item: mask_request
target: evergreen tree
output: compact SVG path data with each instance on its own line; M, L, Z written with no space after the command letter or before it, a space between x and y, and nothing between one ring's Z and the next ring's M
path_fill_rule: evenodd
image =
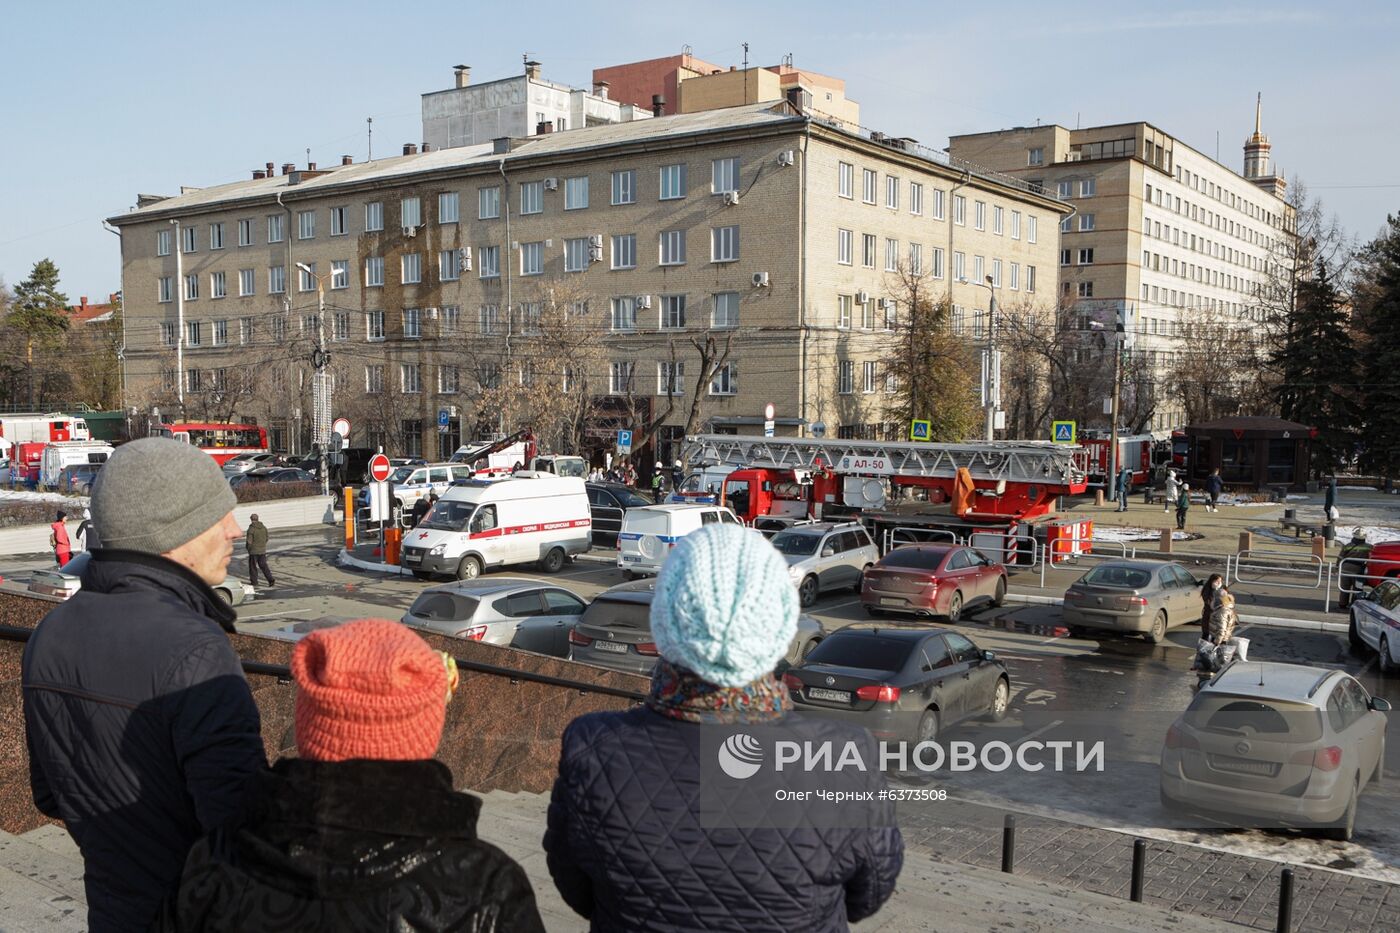
M1279 400L1282 417L1315 427L1318 432L1312 444L1312 467L1315 476L1333 472L1352 455L1360 415L1352 393L1357 371L1354 347L1343 302L1325 262L1319 260L1314 278L1297 283L1297 306L1290 317L1286 341L1272 362L1281 377Z
M29 277L15 287L13 302L5 319L5 327L16 333L24 349L27 374L29 406L34 406L34 353L36 349L54 349L69 328L68 299L58 289L59 275L58 268L46 257L36 263Z
M1359 401L1364 417L1362 467L1392 478L1400 473L1400 214L1387 217L1387 226L1381 235L1363 250L1356 299L1363 375Z

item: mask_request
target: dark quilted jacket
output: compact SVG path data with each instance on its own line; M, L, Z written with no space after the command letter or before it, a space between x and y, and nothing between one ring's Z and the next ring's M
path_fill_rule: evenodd
M247 821L201 839L190 853L176 902L168 904L158 931L318 933L465 931L472 933L542 933L543 928L528 879L518 864L475 834L481 799L452 791L450 770L438 761L351 761L330 763L283 759L259 779Z
M699 812L702 778L700 725L664 717L643 706L624 713L595 713L578 718L567 728L544 841L550 871L563 899L598 931L771 931L813 933L847 930L848 923L872 915L891 894L903 860L903 844L889 801L844 804L842 821L859 828L721 829L703 826ZM775 725L795 741L856 741L875 760L874 743L866 731L837 723L790 714ZM878 769L834 781L876 792L887 785ZM745 784L742 792L761 793L754 784Z

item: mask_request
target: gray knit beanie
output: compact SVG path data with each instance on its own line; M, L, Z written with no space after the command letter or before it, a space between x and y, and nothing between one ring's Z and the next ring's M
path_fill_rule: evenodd
M91 507L96 525L102 529L102 547L162 554L188 542L220 522L238 502L215 459L198 448L169 438L152 437L136 440L118 447L97 475L92 488Z

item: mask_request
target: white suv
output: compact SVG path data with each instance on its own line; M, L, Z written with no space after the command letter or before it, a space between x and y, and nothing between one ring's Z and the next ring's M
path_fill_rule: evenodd
M839 523L821 522L796 526L778 533L771 538L771 542L789 564L789 573L798 590L801 606L805 608L811 606L821 592L844 588L859 592L864 572L877 562L880 556L866 529L858 523Z

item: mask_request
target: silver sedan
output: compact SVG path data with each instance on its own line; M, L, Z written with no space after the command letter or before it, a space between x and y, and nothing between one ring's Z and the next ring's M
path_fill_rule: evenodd
M81 577L91 557L90 552L76 554L63 568L51 568L34 571L31 575L28 588L30 592L67 599L81 589ZM252 599L255 594L254 588L231 575L212 589L219 598L231 606L236 606Z
M585 609L585 602L569 590L529 579L493 577L434 586L424 589L401 620L406 625L443 634L560 657L568 656L569 634Z
M1169 627L1199 621L1201 613L1200 591L1202 583L1179 563L1142 560L1113 560L1099 564L1072 584L1065 593L1062 612L1063 623L1073 632L1083 629L1100 629L1141 634L1152 643L1162 642Z

